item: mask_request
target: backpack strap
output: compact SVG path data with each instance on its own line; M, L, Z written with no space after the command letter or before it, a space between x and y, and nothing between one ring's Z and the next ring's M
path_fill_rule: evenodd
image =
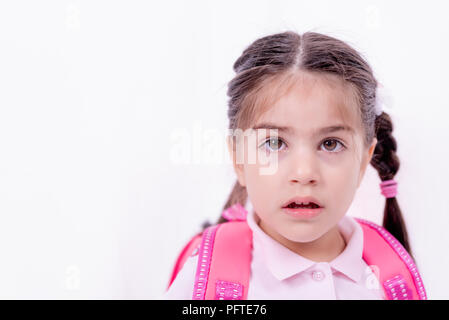
M200 248L194 287L193 300L210 300L214 299L223 300L246 300L247 298L250 273L252 242L252 232L246 221L231 221L209 227L204 231Z
M202 238L201 232L200 234L195 235L184 247L178 256L178 257L172 271L170 279L167 287L167 291L175 279L178 273L182 268L189 256L194 255L196 255L200 245Z
M370 221L359 218L354 218L361 226L363 230L364 241L363 258L370 267L374 266L378 268L379 273L378 277L388 300L426 300L427 298L423 284L417 268L413 260L398 240L393 237L386 229Z

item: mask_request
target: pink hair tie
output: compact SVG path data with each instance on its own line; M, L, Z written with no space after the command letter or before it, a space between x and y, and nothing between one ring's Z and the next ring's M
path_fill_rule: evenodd
M222 212L222 216L225 218L229 221L233 221L238 220L242 221L246 220L247 215L247 211L246 210L240 203L237 203L229 207Z
M380 183L381 191L382 189L381 193L387 198L392 198L396 196L397 194L397 183L395 180L391 179L392 180L386 180Z

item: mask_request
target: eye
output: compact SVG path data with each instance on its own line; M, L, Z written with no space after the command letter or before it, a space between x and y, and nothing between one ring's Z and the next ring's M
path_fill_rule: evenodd
M274 152L282 150L280 149L280 145L285 144L282 140L282 139L271 137L262 144L262 146L268 146L269 150L270 151L274 151Z
M336 139L327 139L323 141L321 145L325 146L325 151L329 151L331 153L337 153L341 152L341 150L346 148L346 147L343 143ZM283 144L285 147L285 142L281 139L275 137L271 137L262 144L261 147L266 146L270 152L275 152L283 150L282 148ZM336 148L339 146L340 144L340 148Z
M335 145L336 147L339 143L342 147L341 146L340 150L346 148L344 144L338 140L336 139L328 139L324 141L323 141L322 145L324 145L327 151L329 151L332 153L337 153L342 151L333 151L336 149Z

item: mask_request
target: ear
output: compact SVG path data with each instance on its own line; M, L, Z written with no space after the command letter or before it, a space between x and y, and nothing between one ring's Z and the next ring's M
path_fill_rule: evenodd
M373 141L368 150L363 156L363 160L361 165L358 183L357 185L357 189L360 186L361 182L363 179L366 169L368 165L371 161L374 151L378 141L377 142L377 138L374 138Z
M241 186L245 187L246 186L244 174L244 169L243 164L239 163L237 165L237 161L236 148L234 145L234 140L232 135L228 136L227 137L227 141L228 151L232 160L234 170L237 176L237 178Z

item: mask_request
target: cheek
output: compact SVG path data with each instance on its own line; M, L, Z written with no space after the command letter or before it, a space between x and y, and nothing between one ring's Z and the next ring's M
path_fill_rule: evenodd
M350 187L354 185L354 181L356 181L357 177L357 173L354 169L349 167L345 168L344 167L337 170L330 170L327 174L323 176L323 178L327 183L328 184L338 188L339 187Z
M253 205L258 207L269 208L273 206L276 202L276 196L278 196L279 190L280 188L277 174L266 175L260 174L260 167L256 165L245 165L245 172L246 186L249 197L253 203Z
M340 169L342 170L336 171L328 172L326 179L326 184L329 188L329 197L330 203L345 207L351 202L354 196L355 190L357 189L358 173L353 166Z
M268 166L262 166L258 164L245 164L245 176L252 181L262 183L267 183L272 182L276 180L279 172L279 170L273 171L275 170L271 171L266 170Z

